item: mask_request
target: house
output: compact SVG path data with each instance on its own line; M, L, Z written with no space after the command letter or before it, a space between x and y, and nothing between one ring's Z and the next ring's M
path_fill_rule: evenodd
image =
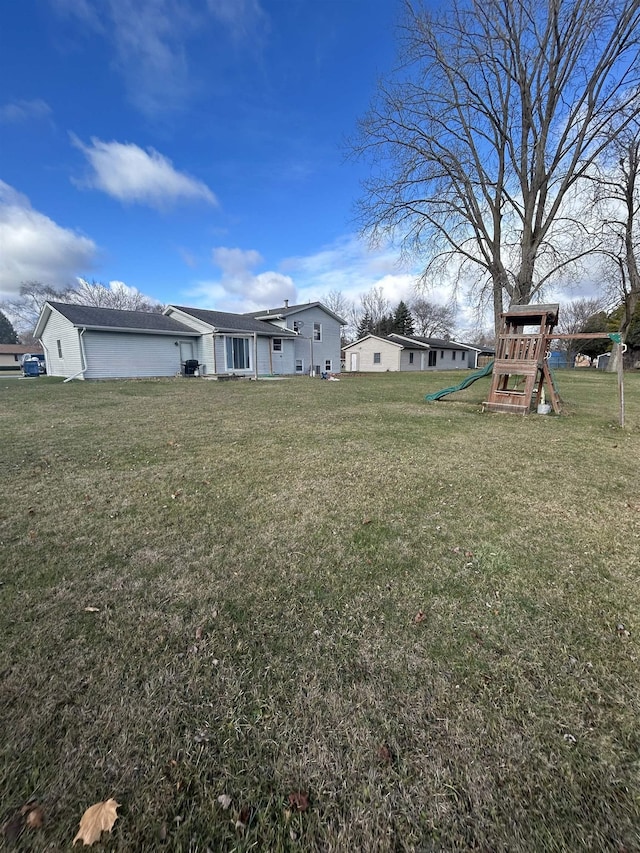
M344 347L346 372L420 371L477 368L478 356L485 351L480 348L450 340L393 334L383 337L370 334L357 341Z
M42 354L42 350L38 347L15 344L0 344L0 372L16 372L20 371L23 358L26 354L33 354L35 355Z
M100 308L47 301L42 310L35 333L42 343L49 375L91 379L173 376L184 371L186 362L197 363L199 375L256 377L267 375L288 375L339 371L340 331L344 321L320 303L278 308L270 311L237 314L173 305L168 305L163 314Z

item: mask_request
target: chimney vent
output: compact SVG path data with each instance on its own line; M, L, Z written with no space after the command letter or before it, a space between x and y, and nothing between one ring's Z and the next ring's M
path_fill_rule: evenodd
M289 301L288 299L284 299L284 306L286 310L289 306Z

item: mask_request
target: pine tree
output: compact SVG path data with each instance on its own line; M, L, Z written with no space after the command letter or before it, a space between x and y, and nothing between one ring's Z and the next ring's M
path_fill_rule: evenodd
M13 326L4 313L0 310L0 343L5 344L18 344L18 338Z
M359 340L369 334L373 332L373 326L371 316L367 311L361 319L357 329L356 335L356 339Z
M391 332L403 335L412 336L415 334L414 322L413 317L408 307L404 301L400 301L394 313L393 318Z

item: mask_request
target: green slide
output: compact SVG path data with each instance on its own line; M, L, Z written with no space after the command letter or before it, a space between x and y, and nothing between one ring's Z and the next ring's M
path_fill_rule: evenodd
M482 368L468 375L458 384L425 396L425 400L430 401L437 401L450 394L465 389L477 380L491 374L493 367L493 360Z

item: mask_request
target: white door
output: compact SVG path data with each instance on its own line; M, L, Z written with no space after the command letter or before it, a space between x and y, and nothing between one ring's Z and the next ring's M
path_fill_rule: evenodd
M358 353L350 353L350 372L357 372L358 368Z

